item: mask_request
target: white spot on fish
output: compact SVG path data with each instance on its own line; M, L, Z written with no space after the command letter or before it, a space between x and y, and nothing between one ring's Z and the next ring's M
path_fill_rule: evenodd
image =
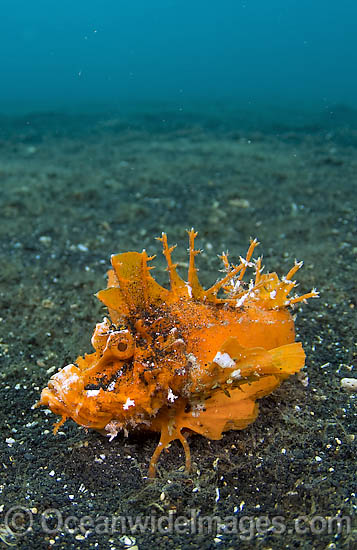
M92 390L88 390L86 391L87 395L87 397L94 397L98 395L100 390L96 389Z
M242 377L241 375L241 371L242 370L238 369L232 372L230 376L234 379L238 379Z
M128 397L124 405L123 404L123 409L126 410L130 407L133 406L135 406L135 401L131 399L129 398L131 397Z
M187 282L185 282L186 287L188 292L189 297L191 298L192 296L192 289L191 285Z
M231 368L235 366L235 363L228 353L225 353L217 352L216 356L214 357L213 361L221 367L224 368Z
M168 393L167 399L168 397L168 401L172 402L172 403L179 397L175 395L174 394L171 389L170 387Z

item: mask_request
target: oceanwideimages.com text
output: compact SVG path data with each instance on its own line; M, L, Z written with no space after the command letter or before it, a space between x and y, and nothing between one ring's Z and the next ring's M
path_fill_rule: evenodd
M4 537L20 537L33 530L35 526L47 535L66 534L87 536L92 533L106 535L120 534L135 535L150 533L168 534L235 535L242 540L252 540L255 536L271 533L282 535L286 533L295 533L299 535L346 534L351 533L351 518L347 516L325 516L321 515L307 516L302 515L293 519L278 515L272 517L265 515L258 516L240 515L223 516L217 515L202 515L195 509L191 510L189 516L172 513L160 516L156 514L148 515L127 516L115 515L110 516L98 515L65 515L58 509L52 507L40 513L32 509L18 505L4 511L0 520L0 530Z

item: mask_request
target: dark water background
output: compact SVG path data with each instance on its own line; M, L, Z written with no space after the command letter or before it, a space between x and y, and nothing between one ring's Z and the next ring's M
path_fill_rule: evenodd
M333 0L225 0L218 2L211 0L130 0L79 0L75 2L71 0L2 0L0 10L0 65L1 69L0 112L55 109L76 110L103 109L122 107L122 101L137 104L149 101L167 102L180 113L195 101L210 103L216 101L234 102L240 109L259 110L272 106L323 111L341 103L357 107L357 51L356 36L357 4L352 0L337 2Z

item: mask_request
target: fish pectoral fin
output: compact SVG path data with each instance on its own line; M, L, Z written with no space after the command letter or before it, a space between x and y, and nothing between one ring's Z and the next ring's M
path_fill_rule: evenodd
M67 421L68 417L68 416L63 414L61 417L61 419L56 422L53 427L53 433L56 434L61 426Z
M299 371L304 365L305 361L305 354L300 342L291 343L268 350L258 347L246 348L240 345L236 337L230 337L221 347L219 351L221 357L227 354L226 360L230 361L234 361L234 366L224 367L222 370L229 375L235 373L234 379L245 378L254 375L264 375L277 374L283 379L294 373Z
M163 424L161 430L160 440L151 458L149 467L148 476L153 479L156 475L156 465L163 450L173 441L177 439L181 441L185 454L185 472L188 473L191 468L191 457L189 445L185 436L181 432L181 428L175 428L170 435L167 424Z
M184 413L180 419L180 425L213 440L221 439L223 432L232 429L243 429L256 419L258 412L258 406L255 402L254 396L244 390L245 388L240 387L238 388L230 388L229 392L229 396L222 390L216 391L213 396L207 399L204 404L204 409L198 412L193 417L192 413Z
M229 396L221 389L215 391L213 395L205 400L202 410L191 412L181 412L180 416L176 419L181 428L187 428L210 439L216 440L221 438L223 431L244 429L255 420L258 414L258 406L256 400L272 392L280 383L280 378L275 375L269 375L260 378L251 382L245 382L236 387L229 386Z
M297 372L303 368L305 363L305 353L300 342L294 342L296 343L289 344L275 348L269 351L272 361L272 367L276 370L272 370L269 372L278 372L286 377Z

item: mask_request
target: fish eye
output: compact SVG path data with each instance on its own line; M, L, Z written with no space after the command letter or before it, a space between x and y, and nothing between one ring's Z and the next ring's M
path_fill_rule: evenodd
M107 343L107 349L111 354L119 359L123 360L131 358L134 354L135 348L135 344L134 339L132 335L128 329L112 332L109 336Z
M122 352L126 351L128 346L128 344L127 342L123 340L124 341L119 341L117 345L118 350Z

